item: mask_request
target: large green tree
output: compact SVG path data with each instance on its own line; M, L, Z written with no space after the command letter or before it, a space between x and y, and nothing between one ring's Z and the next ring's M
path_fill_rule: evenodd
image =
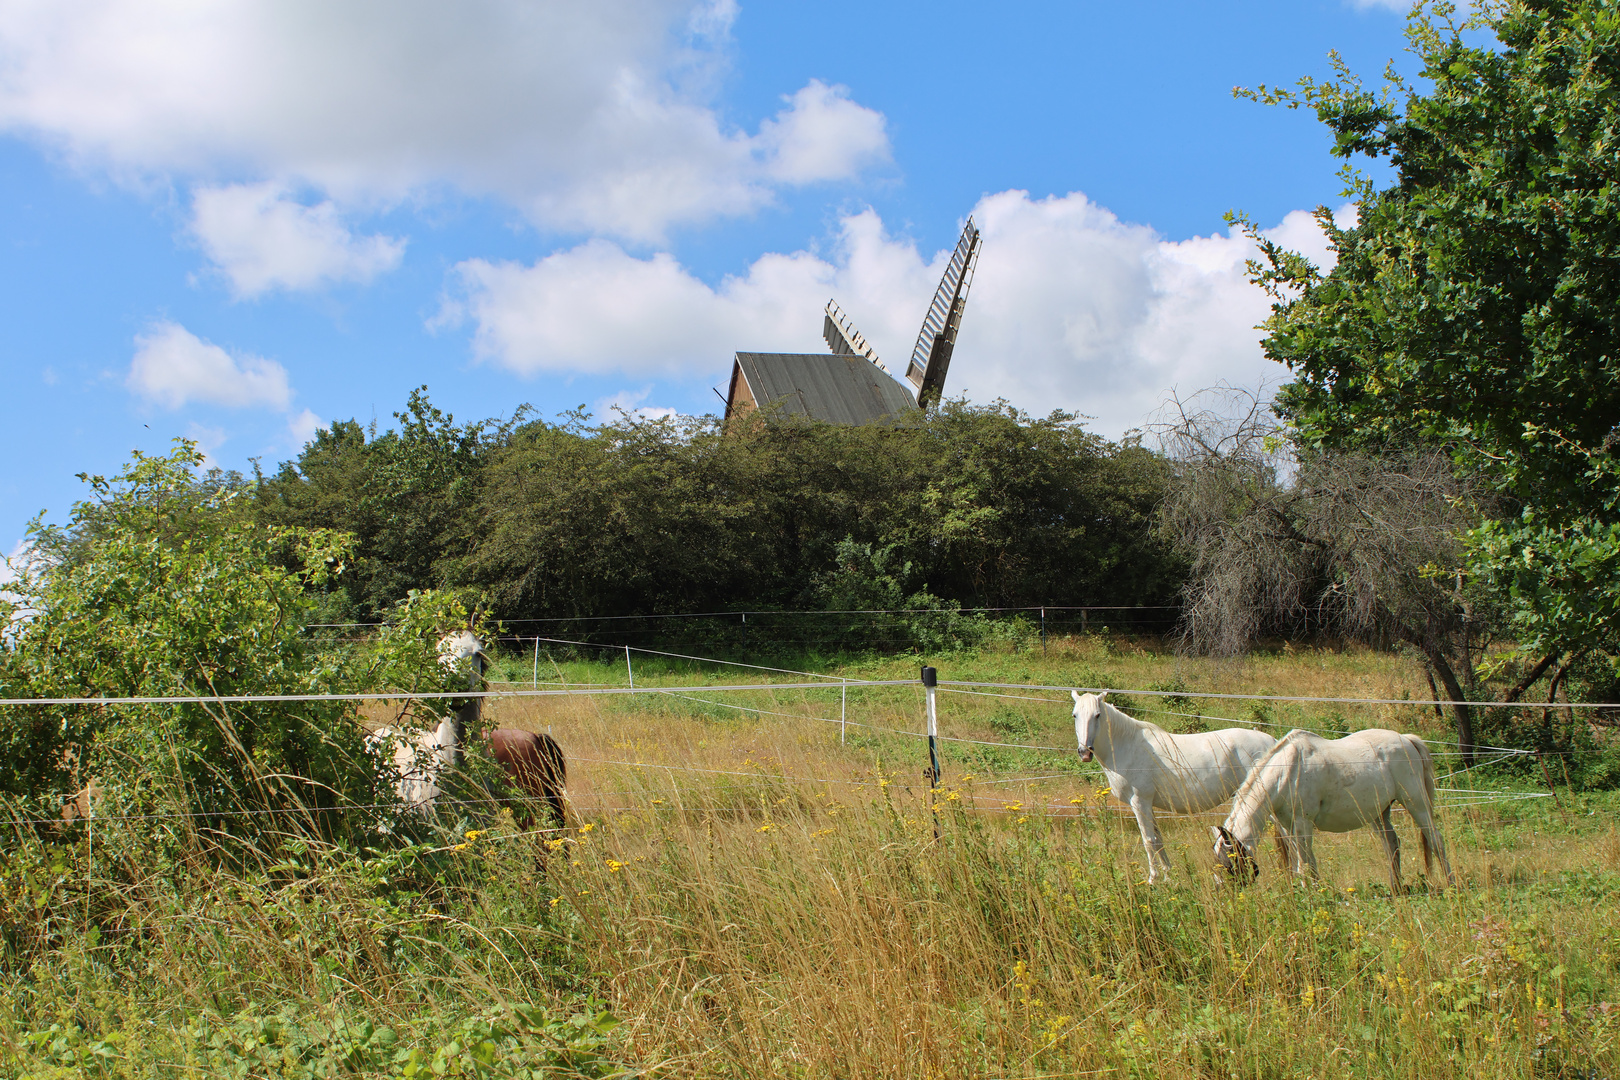
M1337 252L1337 264L1325 276L1300 257L1268 244L1255 275L1278 299L1263 348L1297 376L1278 399L1307 448L1379 451L1429 445L1448 450L1458 469L1496 488L1503 508L1469 534L1464 568L1506 604L1520 642L1537 657L1536 675L1569 653L1615 646L1620 615L1620 209L1620 9L1593 0L1525 0L1485 5L1465 24L1444 4L1413 12L1407 35L1422 72L1414 85L1387 73L1382 88L1370 89L1335 60L1335 78L1254 93L1263 100L1312 108L1334 136L1334 154L1387 163L1394 179L1386 186L1349 171L1358 217L1353 227L1338 228L1325 208L1317 213Z

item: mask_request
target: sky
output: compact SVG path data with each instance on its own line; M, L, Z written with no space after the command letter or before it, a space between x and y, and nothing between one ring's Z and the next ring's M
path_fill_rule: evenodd
M945 259L970 213L984 243L945 392L980 404L1002 399L1037 416L1062 408L1111 439L1144 426L1172 393L1282 382L1257 345L1268 301L1243 275L1253 246L1222 221L1239 209L1291 247L1330 259L1309 210L1344 205L1327 134L1312 115L1235 100L1231 88L1327 75L1330 49L1370 78L1404 57L1403 4L1339 0L1165 0L1152 4L947 0L927 4L710 0L347 0L81 0L7 0L0 17L0 382L9 403L0 486L0 549L13 550L35 515L62 522L85 491L77 473L114 474L135 449L160 453L184 435L225 468L278 467L322 425L352 418L388 426L414 386L462 421L507 416L526 402L545 418L582 405L596 415L717 412L734 351L821 351L821 309L835 298L893 371L902 371Z

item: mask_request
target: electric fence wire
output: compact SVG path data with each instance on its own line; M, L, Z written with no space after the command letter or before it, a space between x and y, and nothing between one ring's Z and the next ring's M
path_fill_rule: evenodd
M746 713L812 720L909 737L925 737L916 732L859 722L753 708L705 699L679 689L664 687L621 687L602 684L548 684L546 688L432 692L377 692L336 694L247 695L0 699L0 706L57 705L236 704L263 702L489 699L608 694L612 695L656 693ZM787 690L859 689L886 686L913 686L912 680L864 680L628 646L610 646L560 639L539 637L531 640L574 646L600 647L684 660L819 679L820 683L774 683L692 687L706 693ZM1442 704L1406 699L1387 699L1210 693L1193 691L1152 689L1114 691L1135 696L1267 701L1272 702L1425 706ZM941 687L948 692L984 697L1062 704L1062 700L994 691L1038 690L1056 693L1080 689L1047 685L941 680ZM1063 752L1071 748L941 736L939 741L970 745ZM1205 720L1279 728L1285 725L1152 708L1149 712ZM1532 752L1510 748L1478 746L1499 756L1447 773L1453 775ZM243 814L310 811L300 809L226 812ZM1018 783L1042 778L1008 778L991 783ZM667 765L654 767L684 771L714 771ZM1512 703L1520 707L1542 707L1537 703ZM1442 745L1460 745L1446 740L1427 740ZM224 816L196 813L182 816ZM1588 704L1586 708L1616 707Z

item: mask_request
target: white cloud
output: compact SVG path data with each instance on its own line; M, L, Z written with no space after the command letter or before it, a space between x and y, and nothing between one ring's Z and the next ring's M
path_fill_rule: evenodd
M595 404L593 415L604 420L615 420L617 412L622 412L635 419L648 420L659 420L679 415L679 410L669 407L645 406L641 404L652 394L652 385L647 385L636 391L626 389L614 395L598 400Z
M302 451L303 447L313 440L317 431L325 426L325 422L310 409L305 408L301 412L288 416L288 434L290 445L296 450Z
M148 400L174 410L190 402L203 402L239 408L252 406L285 409L292 397L285 369L273 361L246 355L234 357L223 348L202 340L174 322L159 322L136 338L136 349L125 386Z
M1258 325L1269 313L1269 299L1246 280L1245 261L1258 253L1242 235L1221 234L1170 243L1145 226L1128 224L1078 193L1039 200L1013 190L985 197L972 212L985 237L982 255L946 389L982 402L1001 397L1034 413L1061 407L1096 417L1095 429L1114 436L1141 424L1173 386L1187 392L1221 382L1252 385L1285 375L1260 354ZM710 287L665 253L637 259L608 241L592 241L529 265L470 260L455 268L461 296L446 313L472 320L476 353L521 375L573 371L717 378L723 375L735 350L820 351L821 306L833 295L895 373L901 372L949 251L925 261L913 243L887 235L875 213L846 217L832 260L806 252L765 255L741 274ZM1330 267L1331 255L1309 215L1296 211L1270 234Z
M869 165L890 159L885 116L851 101L846 87L828 85L813 79L808 85L787 99L791 106L761 125L759 142L768 149L769 171L773 177L796 184L839 179L856 174Z
M543 225L654 239L673 223L748 212L772 199L775 186L846 177L888 154L881 116L850 101L844 89L811 82L754 135L725 125L711 105L727 55L733 0L595 0L591 3L478 0L446 5L435 0L254 0L204 5L188 0L13 0L0 7L0 128L34 136L78 163L131 179L270 180L308 186L350 207L451 188L510 201Z
M350 281L363 283L400 265L406 242L385 236L356 237L341 221L336 206L329 200L310 207L293 199L284 184L266 183L200 187L194 194L191 230L210 259L229 279L233 292L240 298L256 296L274 288L308 289L331 282Z

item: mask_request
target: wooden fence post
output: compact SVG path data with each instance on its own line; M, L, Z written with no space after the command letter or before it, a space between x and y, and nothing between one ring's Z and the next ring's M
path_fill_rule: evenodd
M847 679L841 685L840 726L840 744L845 746L846 734L847 710Z

